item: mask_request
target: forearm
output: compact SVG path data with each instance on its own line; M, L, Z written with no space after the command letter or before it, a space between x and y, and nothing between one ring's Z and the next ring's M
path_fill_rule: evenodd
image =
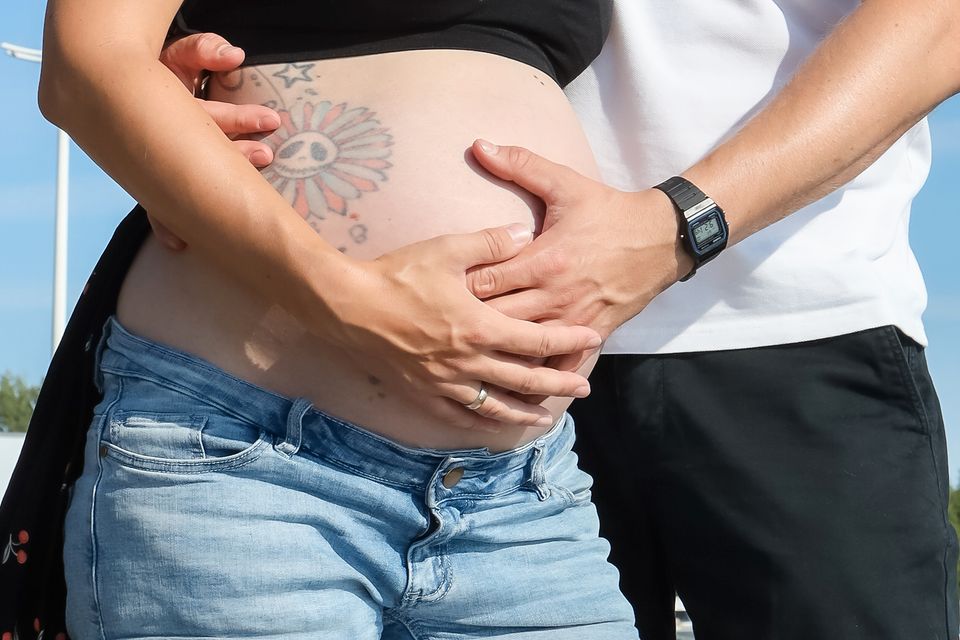
M740 131L683 174L724 206L730 224L731 242L738 241L837 189L867 168L905 132L947 97L960 91L960 5L954 0L927 0L918 3L899 0L867 0L826 39L781 93Z
M185 239L193 249L251 287L295 313L313 327L325 321L320 295L334 295L330 288L322 289L320 283L341 281L340 273L349 262L320 238L230 143L172 74L149 48L125 45L62 55L55 43L44 51L48 58L41 85L41 104L47 117L70 133L85 151L163 224ZM185 154L182 147L187 144L204 152Z

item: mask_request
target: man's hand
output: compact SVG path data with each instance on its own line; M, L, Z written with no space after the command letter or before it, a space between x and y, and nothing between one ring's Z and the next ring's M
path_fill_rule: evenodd
M348 275L335 304L338 322L334 341L355 358L359 366L377 378L389 383L453 426L468 428L492 428L511 425L548 427L554 420L545 408L512 395L583 397L589 393L589 383L581 375L540 365L536 360L557 356L582 357L600 347L601 337L588 327L540 325L507 317L480 301L466 289L465 272L472 267L509 259L530 243L532 232L520 224L467 234L442 236L405 246L372 261L358 261ZM462 406L476 399L482 382L490 394L475 413Z
M244 51L231 45L223 38L210 32L186 36L171 43L161 52L160 61L171 70L192 94L199 96L202 82L206 71L225 72L235 70L244 60ZM261 105L240 105L206 100L198 96L198 101L222 131L230 137L253 134L265 134L274 131L280 124L280 119L276 111ZM267 144L255 140L237 139L233 141L238 149L254 166L263 167L273 162L273 151ZM147 214L154 232L163 244L174 250L181 250L186 246L183 240Z
M473 146L474 155L485 168L498 177L513 182L543 199L547 206L542 234L516 257L501 263L485 265L468 274L468 286L476 296L510 317L537 322L560 320L563 324L589 326L606 338L612 331L642 310L653 298L688 272L693 263L678 244L678 221L671 202L657 190L628 193L615 190L518 147L501 147L479 140Z

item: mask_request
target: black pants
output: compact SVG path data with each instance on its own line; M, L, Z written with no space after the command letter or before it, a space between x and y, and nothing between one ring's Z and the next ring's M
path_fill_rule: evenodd
M605 355L592 375L592 396L573 405L581 465L595 477L594 494L604 534L612 544L611 560L621 569L621 586L634 607L643 640L674 639L674 591L681 596L693 620L697 640L935 640L957 639L956 538L947 518L948 472L943 422L922 349L891 326L819 341L756 349L657 356Z

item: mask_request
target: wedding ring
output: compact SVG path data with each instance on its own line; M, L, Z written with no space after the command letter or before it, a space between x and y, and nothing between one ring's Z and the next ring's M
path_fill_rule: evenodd
M481 383L479 391L477 397L473 401L469 403L464 405L467 409L476 411L475 410L479 409L488 397L488 393L485 387L484 383Z

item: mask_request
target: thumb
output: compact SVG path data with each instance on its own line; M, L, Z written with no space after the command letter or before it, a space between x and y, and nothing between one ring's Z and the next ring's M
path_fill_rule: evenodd
M510 146L499 146L484 140L476 140L472 147L473 155L483 167L499 178L512 182L544 200L547 205L559 204L566 192L569 185L585 178L568 167L550 161L522 147Z
M452 243L448 246L452 253L458 258L461 265L466 268L505 261L517 255L526 246L531 242L533 235L529 227L522 224L512 224L506 226L484 229L473 233L450 236Z
M242 49L231 45L225 38L213 33L201 33L186 36L171 43L162 50L159 60L174 72L190 91L194 91L204 70L217 71L229 71L235 69L243 62L245 54Z

